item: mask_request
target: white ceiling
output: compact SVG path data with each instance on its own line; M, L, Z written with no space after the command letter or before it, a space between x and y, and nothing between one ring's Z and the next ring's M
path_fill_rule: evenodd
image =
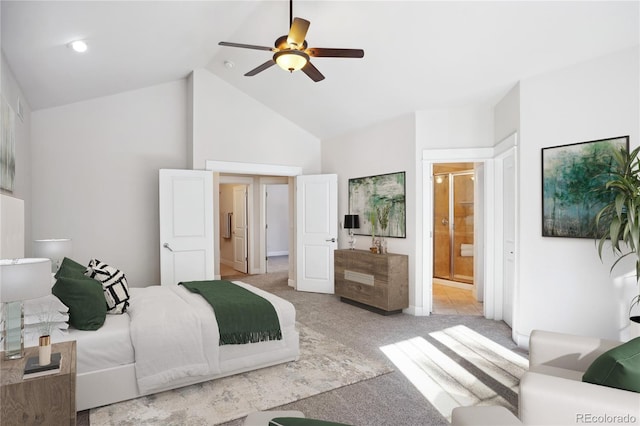
M1 43L8 62L33 111L185 78L192 69L205 68L321 139L416 110L462 107L496 102L521 79L639 44L640 1L463 2L457 1L346 1L302 0L294 2L294 15L312 21L306 38L311 47L364 48L364 59L312 58L312 62L327 78L316 84L301 72L290 74L275 66L251 78L242 75L270 58L270 52L217 46L219 41L272 46L277 37L289 31L289 1L196 1L192 2L142 1L1 1ZM65 44L79 38L87 40L90 50L82 56L71 51ZM224 66L225 59L236 64L230 69Z

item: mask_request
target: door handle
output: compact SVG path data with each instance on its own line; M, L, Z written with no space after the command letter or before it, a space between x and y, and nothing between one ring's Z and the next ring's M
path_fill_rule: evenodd
M336 242L336 238L330 238L332 239L327 239L324 241L331 242Z
M172 248L170 247L168 243L165 242L163 245L163 247L168 249L169 251L173 252Z

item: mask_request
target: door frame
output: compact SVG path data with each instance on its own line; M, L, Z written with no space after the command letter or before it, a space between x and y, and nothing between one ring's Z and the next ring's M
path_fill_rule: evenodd
M235 183L239 178L249 182L248 187L248 216L253 217L253 188L254 178L246 176L263 177L267 176L288 178L289 192L290 216L293 220L293 231L290 235L290 240L289 244L291 249L290 264L294 264L293 271L290 265L288 285L295 288L295 263L296 259L295 236L295 225L296 221L295 210L291 213L291 209L295 204L292 188L292 179L296 176L303 174L303 168L299 166L291 166L270 164L219 161L215 160L205 160L205 170L213 171L214 177L213 189L214 209L214 229L219 229L219 214L220 210L219 199L219 185L223 179L228 183ZM214 265L216 278L220 279L220 240L214 237ZM249 274L265 273L265 257L261 253L259 261L259 267L255 267L253 262L249 262ZM249 233L250 248L254 245L250 242L255 241L255 227L250 226ZM261 213L259 228L264 233L265 217ZM245 175L243 176L220 176L221 173L231 175ZM227 182L227 180L234 180L234 182Z
M496 164L504 153L517 146L517 133L513 133L495 146L488 148L465 148L424 150L422 159L423 197L423 226L422 281L423 285L422 298L422 305L428 312L432 312L433 296L433 288L432 284L433 266L433 165L439 163L462 162L482 163L484 177L483 192L483 214L482 229L476 228L476 233L482 232L476 240L483 241L482 254L484 293L484 316L489 319L502 320L503 285L501 274L503 262L502 228L499 226L502 213L502 174L496 172ZM512 335L516 335L518 305L514 299L513 322ZM514 298L517 299L518 289L517 274L514 283ZM485 238L488 234L497 238ZM516 255L518 237L516 232ZM518 215L516 202L515 217ZM516 200L518 196L516 188Z

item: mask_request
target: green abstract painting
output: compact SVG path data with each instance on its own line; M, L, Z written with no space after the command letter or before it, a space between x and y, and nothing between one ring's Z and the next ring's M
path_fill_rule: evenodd
M610 194L595 189L608 179L607 171L611 170L613 150L628 149L629 138L626 136L559 146L542 149L542 236L582 238L595 238L598 233L594 226L594 219L599 210L609 201Z
M359 215L360 228L354 231L356 235L372 235L385 237L406 238L405 171L387 174L349 179L349 213Z

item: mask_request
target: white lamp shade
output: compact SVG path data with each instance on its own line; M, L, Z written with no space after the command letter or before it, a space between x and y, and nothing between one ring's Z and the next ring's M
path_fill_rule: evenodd
M40 258L25 258L21 259L0 259L0 301L4 303L9 302L13 302L36 298L43 297L51 293L51 263L50 259Z
M70 257L72 253L72 239L42 239L40 240L35 240L33 246L33 256L40 258L47 258L53 261L60 261L65 257Z

